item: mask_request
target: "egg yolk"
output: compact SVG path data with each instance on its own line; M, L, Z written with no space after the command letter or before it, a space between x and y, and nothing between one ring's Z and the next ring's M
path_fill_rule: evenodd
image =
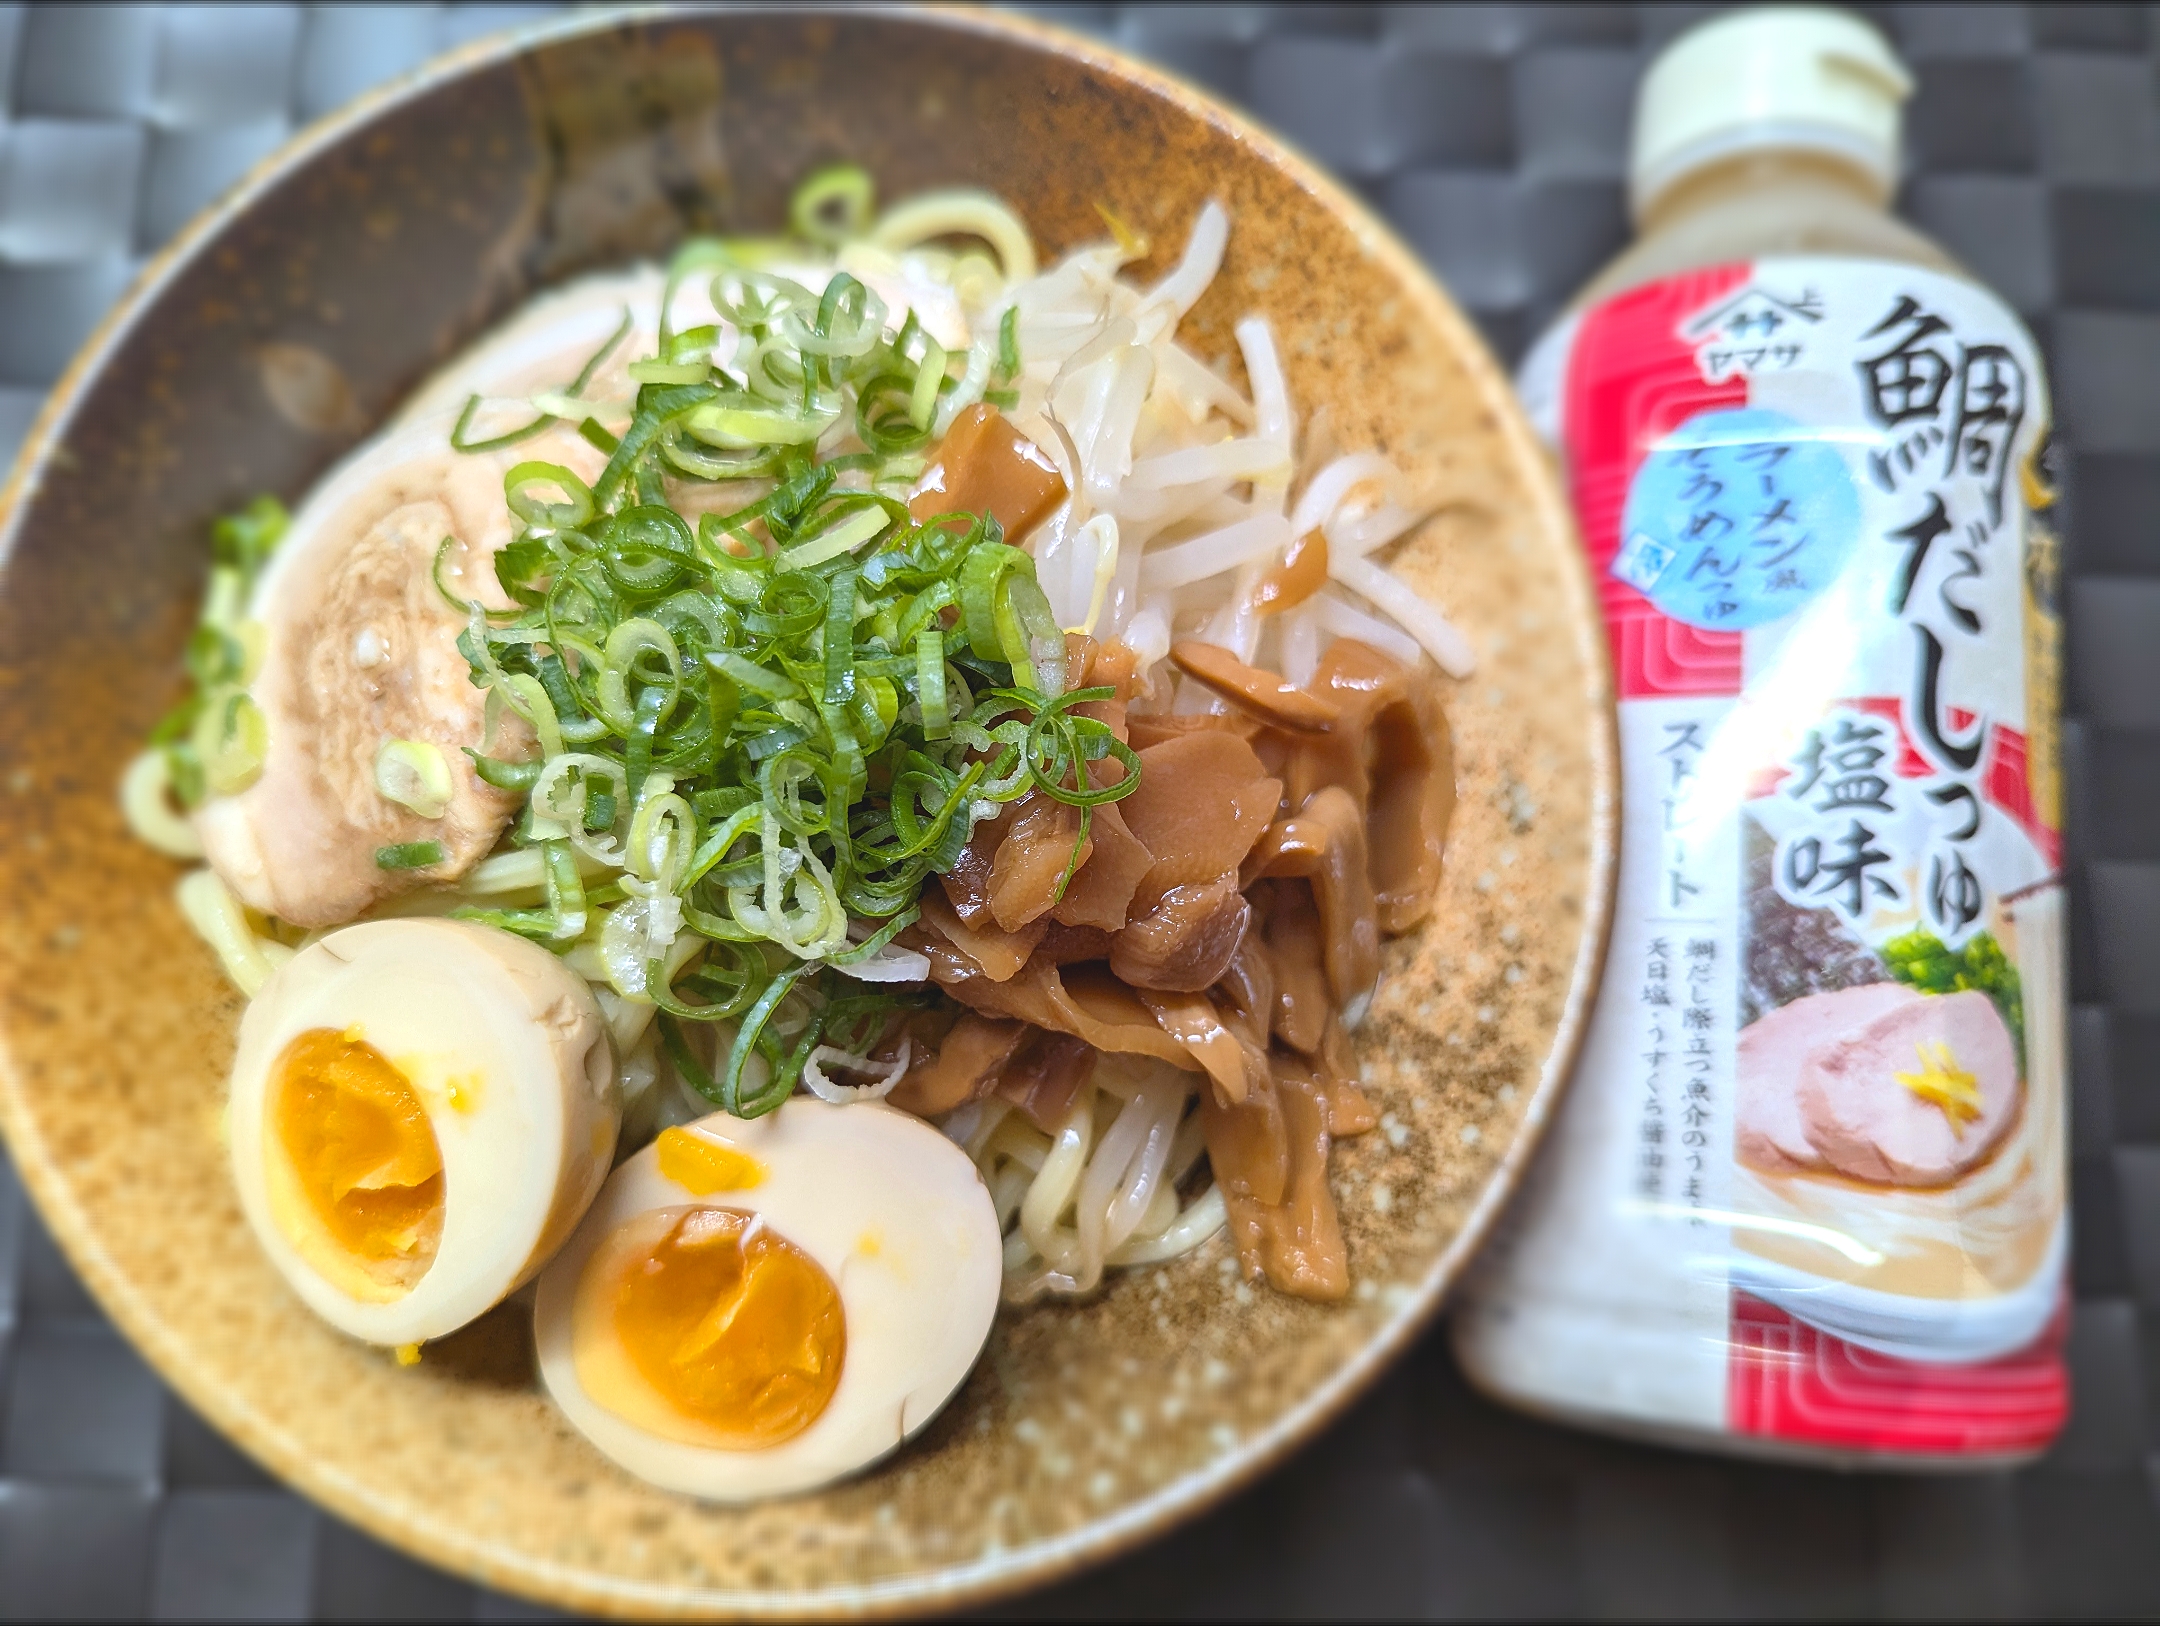
M636 1370L669 1404L739 1450L774 1446L806 1429L827 1407L838 1383L846 1351L842 1305L832 1280L813 1259L751 1215L730 1209L700 1208L685 1212L623 1273L615 1296L616 1333Z
M443 1229L444 1187L440 1149L428 1115L409 1079L369 1044L334 1029L314 1029L298 1036L282 1056L276 1076L275 1129L307 1207L335 1245L375 1277L410 1286L432 1261Z
M708 1196L720 1191L752 1188L762 1182L766 1171L760 1163L741 1151L678 1126L664 1128L657 1140L657 1165L660 1173L695 1196Z

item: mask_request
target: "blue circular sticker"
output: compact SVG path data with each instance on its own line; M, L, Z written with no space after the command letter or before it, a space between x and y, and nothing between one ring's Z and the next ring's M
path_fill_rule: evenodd
M1844 568L1859 538L1860 498L1841 452L1819 430L1776 412L1745 407L1700 413L1669 433L1645 459L1631 483L1612 575L1643 593L1662 613L1702 629L1737 631L1765 625L1795 611L1831 584Z

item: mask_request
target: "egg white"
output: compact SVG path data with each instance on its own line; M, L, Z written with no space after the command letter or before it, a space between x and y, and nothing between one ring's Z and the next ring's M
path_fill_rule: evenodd
M768 1116L750 1122L715 1113L688 1129L750 1156L766 1171L755 1186L697 1196L659 1172L657 1145L645 1148L616 1170L573 1238L541 1276L534 1313L540 1370L551 1396L572 1424L618 1465L657 1486L715 1501L738 1502L807 1490L873 1464L927 1425L961 1384L982 1351L997 1309L1002 1270L1000 1233L991 1198L971 1160L929 1124L877 1102L837 1106L798 1096ZM584 1268L611 1235L644 1213L674 1207L726 1208L751 1213L821 1266L838 1289L845 1321L845 1354L840 1379L824 1412L793 1438L760 1450L728 1450L662 1437L638 1427L586 1393L572 1347L574 1307Z
M246 1011L234 1066L229 1116L232 1161L245 1215L274 1266L311 1309L340 1330L370 1343L400 1346L446 1335L481 1315L533 1275L571 1232L608 1174L620 1116L619 1090L605 1025L588 986L546 950L495 928L441 919L402 919L353 926L328 934L277 971ZM408 1291L362 1290L329 1278L294 1238L315 1223L296 1193L271 1121L278 1063L292 1040L311 1029L352 1030L406 1075L428 1114L443 1160L444 1213L439 1245L427 1271Z

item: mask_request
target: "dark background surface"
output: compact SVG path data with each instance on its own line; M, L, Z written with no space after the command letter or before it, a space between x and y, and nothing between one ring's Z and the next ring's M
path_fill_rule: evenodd
M1248 1495L1125 1561L1011 1606L1012 1614L2152 1615L2160 1612L2160 768L2160 142L2159 24L2145 6L1871 7L1920 79L1908 119L1912 174L1901 205L2028 317L2054 368L2070 567L2070 856L2074 878L2075 1421L2048 1459L2023 1473L1920 1480L1771 1469L1620 1445L1531 1423L1471 1396L1436 1332L1334 1431ZM1426 258L1511 364L1544 320L1624 239L1623 169L1633 84L1649 52L1708 7L1326 6L1033 7L1161 62L1257 113L1368 197ZM463 6L185 8L0 6L0 456L11 455L49 383L146 254L293 128L444 48L549 9ZM284 1492L220 1441L163 1387L84 1296L0 1160L0 1616L540 1618L545 1613L411 1563Z

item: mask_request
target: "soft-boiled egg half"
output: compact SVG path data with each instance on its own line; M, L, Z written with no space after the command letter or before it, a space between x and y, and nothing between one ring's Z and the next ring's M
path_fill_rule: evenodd
M620 1118L619 1090L603 1018L587 985L546 950L494 927L418 917L355 925L329 934L277 970L248 1009L242 1023L229 1103L229 1142L243 1210L272 1262L309 1307L342 1331L377 1345L403 1346L442 1336L472 1321L532 1276L572 1231L607 1177Z
M664 1488L727 1503L806 1490L875 1462L925 1426L964 1380L989 1336L1003 1272L999 1226L988 1190L967 1155L926 1122L878 1103L830 1104L800 1096L750 1122L719 1114L670 1129L616 1170L574 1237L541 1277L535 1309L539 1363L548 1390L574 1426L627 1471Z

